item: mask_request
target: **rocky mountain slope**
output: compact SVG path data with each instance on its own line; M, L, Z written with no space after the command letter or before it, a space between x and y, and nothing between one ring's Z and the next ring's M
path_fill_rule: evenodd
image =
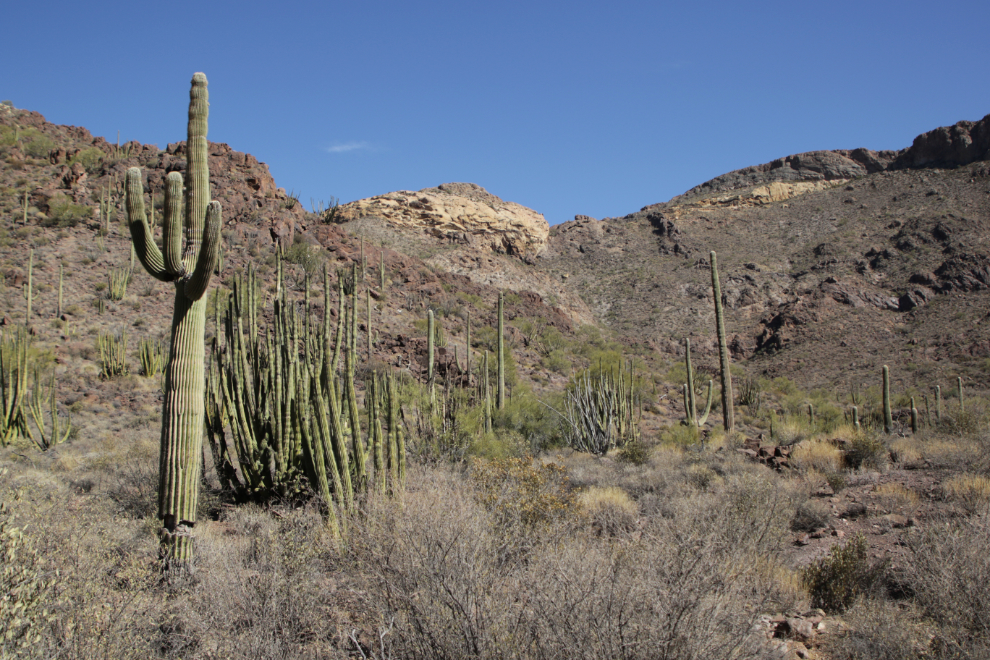
M918 136L911 147L894 153L864 150L803 153L720 176L668 201L620 218L581 218L556 226L536 267L564 281L568 290L582 297L600 321L631 338L647 341L663 355L676 356L683 338L689 336L703 354L713 357L713 310L707 264L710 249L718 252L734 355L765 375L785 375L808 384L853 387L876 380L882 363L889 363L896 378L909 386L948 381L958 375L987 386L985 362L990 355L990 333L984 323L990 299L990 244L987 237L990 209L990 116L978 122L963 122Z

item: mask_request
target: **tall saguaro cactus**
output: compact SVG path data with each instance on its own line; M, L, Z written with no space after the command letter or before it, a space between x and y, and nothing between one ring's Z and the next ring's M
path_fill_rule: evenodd
M219 202L210 200L207 140L208 101L207 78L203 73L195 73L192 79L188 117L187 166L185 181L185 212L183 216L183 177L175 172L169 174L166 182L162 250L157 247L145 216L142 177L138 167L127 170L126 201L129 226L135 251L144 268L156 279L174 284L176 292L173 311L170 352L166 368L159 469L159 516L162 520L161 547L162 557L167 567L189 566L193 557L192 533L196 518L204 427L205 357L204 337L207 289L220 255L221 206Z
M500 291L499 293L497 313L497 330L498 334L497 349L497 376L496 405L499 410L504 409L505 399L505 359L504 336L504 293Z
M892 433L893 429L890 395L890 386L889 369L887 365L883 365L882 370L882 394L883 416L884 432L888 434Z
M716 253L711 250L710 257L711 276L715 307L720 364L720 371L722 394L723 425L726 432L732 431L734 426L733 395L729 360L724 323L720 284L717 268Z

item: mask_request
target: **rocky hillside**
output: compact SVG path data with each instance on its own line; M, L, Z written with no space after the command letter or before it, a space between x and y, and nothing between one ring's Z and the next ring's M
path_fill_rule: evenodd
M771 375L786 375L808 384L853 386L873 380L882 363L889 363L898 378L911 385L963 376L987 386L985 361L990 355L990 332L983 321L990 298L990 244L987 237L990 209L990 116L978 122L963 122L918 136L911 147L892 153L865 150L811 152L732 172L700 185L666 203L650 205L628 216L598 221L584 217L553 227L549 244L537 267L565 282L567 289L581 296L599 320L627 336L648 341L663 355L676 356L684 336L712 356L713 310L707 264L710 249L718 252L735 358L749 360L754 370Z

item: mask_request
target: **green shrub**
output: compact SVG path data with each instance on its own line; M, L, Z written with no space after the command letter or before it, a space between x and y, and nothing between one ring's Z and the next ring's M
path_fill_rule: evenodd
M880 437L871 433L858 433L851 440L845 454L845 461L848 468L857 469L863 467L875 469L883 469L887 464L889 453L885 444Z
M296 234L296 238L293 245L288 248L283 254L283 258L285 262L298 265L304 269L306 273L312 276L316 275L321 268L326 259L325 253L319 245L314 245L309 243L298 234Z
M92 217L92 211L90 207L75 203L70 199L63 195L58 195L49 200L49 212L46 219L42 224L48 227L74 227L81 221L85 220Z
M84 149L73 155L69 161L70 164L79 163L85 168L88 173L92 174L96 172L103 161L105 156L102 150L95 147Z
M806 567L802 573L802 580L812 599L812 605L831 613L842 612L851 606L857 597L873 590L885 570L885 564L871 564L868 559L866 538L859 533L844 546L833 546L827 556Z
M55 147L55 142L50 138L42 134L36 134L28 139L24 146L24 150L27 155L36 158L46 158L50 150Z

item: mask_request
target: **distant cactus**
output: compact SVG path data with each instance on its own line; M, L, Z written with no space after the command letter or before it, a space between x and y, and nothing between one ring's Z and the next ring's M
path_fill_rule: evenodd
M169 359L166 367L159 477L159 516L163 522L161 549L165 566L178 568L190 566L193 559L192 531L196 521L204 429L205 353L204 339L207 290L220 255L221 205L210 199L207 138L209 105L206 75L197 72L192 78L188 119L186 182L178 172L169 173L166 184L162 250L158 248L146 219L141 171L137 168L129 168L126 179L126 203L128 222L136 255L148 273L157 279L175 284L175 294ZM186 200L183 213L183 187Z
M882 367L882 388L883 414L884 432L888 434L892 433L893 427L891 408L889 381L889 370L887 364Z
M682 392L684 396L685 413L686 415L685 424L692 427L702 427L707 421L713 399L713 381L709 380L706 406L702 415L698 417L696 411L696 404L693 367L691 362L690 339L686 337L685 342L685 362L687 383L682 386Z
M858 407L853 405L852 410L852 419L853 425L856 431L861 431L861 424L860 424Z
M503 409L505 404L505 358L504 335L504 294L501 290L499 293L497 315L497 332L498 336L497 341L497 378L496 405L499 410Z
M435 365L435 353L434 349L435 343L435 320L432 308L428 313L427 338L427 379L428 383L432 384L434 379Z
M129 374L126 357L127 334L114 335L100 332L98 336L97 347L100 355L101 373L104 378L108 380Z
M108 283L107 298L112 301L118 301L123 300L131 273L130 269L122 267L110 267L107 274Z
M734 426L733 393L728 349L725 330L719 278L717 269L716 252L710 251L710 263L712 284L715 308L720 364L720 372L722 392L723 426L727 433L733 430Z
M957 385L959 404L959 408L960 414L964 413L964 398L962 381L962 377L957 377Z
M911 397L911 424L912 434L917 434L919 427L919 419L918 410L915 403L915 397Z
M25 326L30 325L32 313L33 287L33 248L29 252L29 261L27 275L27 280L24 293L26 300L26 309Z
M936 415L936 419L939 424L942 420L942 403L941 390L940 386L936 386L935 389Z
M59 415L57 410L56 393L57 388L54 369L53 369L46 395L39 371L35 368L34 375L34 383L31 396L27 403L28 412L35 423L38 435L36 437L29 426L25 425L29 438L37 445L40 450L45 451L67 440L72 430L71 417L63 417Z

